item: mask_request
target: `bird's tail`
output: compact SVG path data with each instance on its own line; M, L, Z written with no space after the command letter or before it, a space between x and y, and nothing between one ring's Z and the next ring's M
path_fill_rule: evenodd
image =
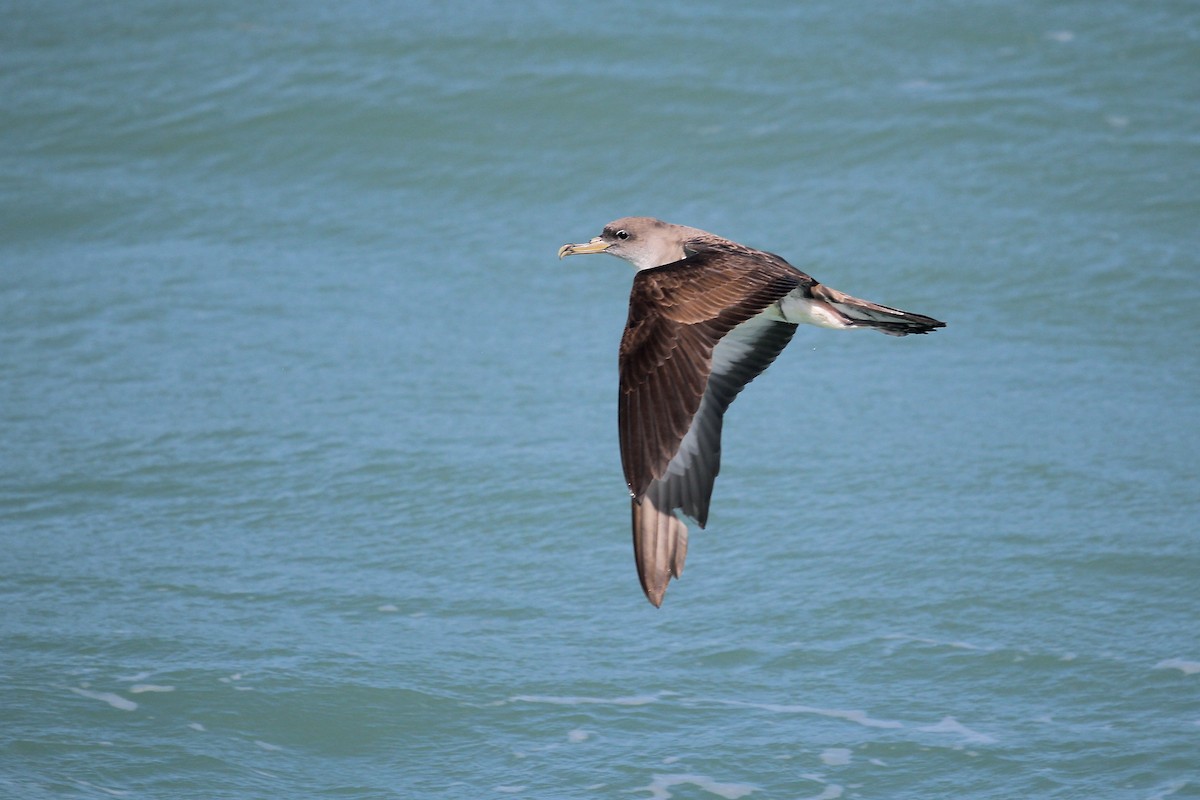
M816 284L811 289L813 297L824 301L844 318L848 327L860 327L873 328L887 334L897 336L928 333L937 328L945 327L945 323L930 317L877 304L857 298L822 284Z
M661 482L653 480L643 497L631 500L635 559L642 587L649 601L658 608L661 604L670 579L682 575L688 542L688 528L676 515L665 497Z

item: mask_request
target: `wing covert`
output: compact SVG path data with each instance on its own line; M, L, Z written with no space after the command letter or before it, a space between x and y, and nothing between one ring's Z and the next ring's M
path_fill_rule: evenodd
M631 290L629 316L620 349L620 387L618 419L622 464L632 497L640 498L651 481L662 477L685 437L707 391L715 346L735 327L759 314L808 278L779 259L764 259L760 253L736 246L718 246L701 243L690 258L637 273Z

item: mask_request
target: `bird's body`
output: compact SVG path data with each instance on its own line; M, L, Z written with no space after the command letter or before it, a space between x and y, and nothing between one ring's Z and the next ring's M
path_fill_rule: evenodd
M873 328L894 336L928 332L945 324L932 318L862 301L819 283L781 258L696 229L644 217L630 217L614 221L588 243L563 245L559 256L604 252L626 259L637 268L630 296L629 315L619 351L620 385L618 423L622 463L631 498L635 557L642 586L650 602L659 606L671 578L681 575L687 550L687 528L674 512L680 510L704 528L714 482L720 466L720 438L723 413L742 388L770 365L791 339L799 323L831 328Z

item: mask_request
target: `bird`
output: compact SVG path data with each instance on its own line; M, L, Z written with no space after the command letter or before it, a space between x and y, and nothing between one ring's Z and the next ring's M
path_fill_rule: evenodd
M619 385L618 426L621 462L631 501L634 554L641 587L650 603L660 608L670 580L681 576L688 548L688 528L675 512L680 511L703 529L707 525L711 496L720 465L722 420L726 410L743 388L772 364L802 323L833 329L872 329L893 336L928 333L946 324L934 318L873 303L826 286L771 252L755 249L696 228L635 215L610 222L589 242L561 245L558 256L604 253L623 259L636 268L618 358Z

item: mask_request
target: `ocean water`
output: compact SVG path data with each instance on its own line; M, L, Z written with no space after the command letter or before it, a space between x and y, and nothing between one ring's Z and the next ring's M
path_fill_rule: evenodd
M1200 797L1200 11L1194 3L554 3L94 4L4 4L0 39L0 797L135 798L1137 798ZM616 358L631 270L604 256L556 261L556 250L627 214L652 214L772 250L837 289L947 320L945 331L906 339L809 329L731 407L709 529L693 532L688 568L657 611L642 598L634 570L616 440Z

